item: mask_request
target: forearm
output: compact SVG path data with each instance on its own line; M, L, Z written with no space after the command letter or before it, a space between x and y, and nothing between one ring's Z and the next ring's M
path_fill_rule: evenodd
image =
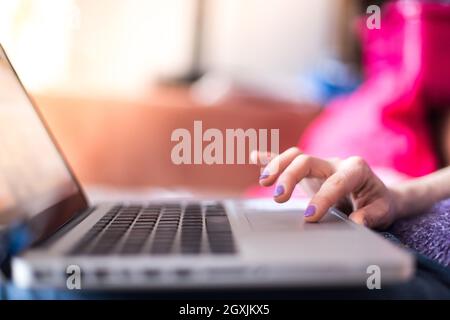
M394 199L395 207L397 218L400 218L421 213L430 207L435 203L443 199L450 198L450 167L447 167L429 175L404 182L392 187L391 185L390 189Z

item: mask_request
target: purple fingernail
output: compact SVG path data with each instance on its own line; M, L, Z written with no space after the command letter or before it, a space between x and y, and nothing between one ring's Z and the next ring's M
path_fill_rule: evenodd
M305 218L306 217L310 217L314 215L316 211L316 207L313 205L309 205L306 209L304 213Z
M276 186L273 196L274 195L276 197L280 196L281 195L285 192L284 186L283 185L280 185Z
M268 171L266 170L264 170L260 176L259 178L260 180L268 178L270 175Z

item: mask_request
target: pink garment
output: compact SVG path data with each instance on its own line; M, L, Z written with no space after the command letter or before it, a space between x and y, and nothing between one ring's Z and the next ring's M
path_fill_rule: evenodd
M436 3L422 3L414 1L402 1L388 4L382 13L381 30L370 30L365 27L365 19L360 28L363 48L363 62L367 81L355 92L349 96L338 99L331 103L306 131L299 144L305 152L321 157L347 157L353 155L361 155L373 166L391 168L411 176L421 176L436 170L438 166L438 160L432 145L430 131L426 119L427 107L450 107L450 6Z

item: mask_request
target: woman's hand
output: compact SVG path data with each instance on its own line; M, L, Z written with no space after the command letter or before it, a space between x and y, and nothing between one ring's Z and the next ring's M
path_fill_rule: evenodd
M297 148L291 148L281 154L271 158L260 177L260 185L269 186L276 184L274 195L275 201L281 203L289 199L296 185L300 182L306 187L307 191L314 193L307 208L304 213L305 220L309 222L317 222L325 215L329 208L346 200L351 202L352 210L349 218L355 222L371 228L387 228L395 219L396 212L394 198L391 192L375 174L363 159L359 157L351 157L343 160L339 159L321 159L304 154ZM253 161L260 162L266 160L267 154L256 152L252 154Z

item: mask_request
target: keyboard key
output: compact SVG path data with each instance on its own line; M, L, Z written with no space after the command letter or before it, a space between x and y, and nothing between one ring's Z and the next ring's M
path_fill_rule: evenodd
M132 254L173 254L177 248L181 254L200 254L204 253L223 254L230 254L236 252L231 227L224 208L221 204L207 205L204 209L200 204L190 203L184 208L177 204L153 204L142 207L137 205L125 206L115 206L96 223L74 247L70 254L82 254L101 255L115 253L127 255ZM205 231L207 237L202 237Z

